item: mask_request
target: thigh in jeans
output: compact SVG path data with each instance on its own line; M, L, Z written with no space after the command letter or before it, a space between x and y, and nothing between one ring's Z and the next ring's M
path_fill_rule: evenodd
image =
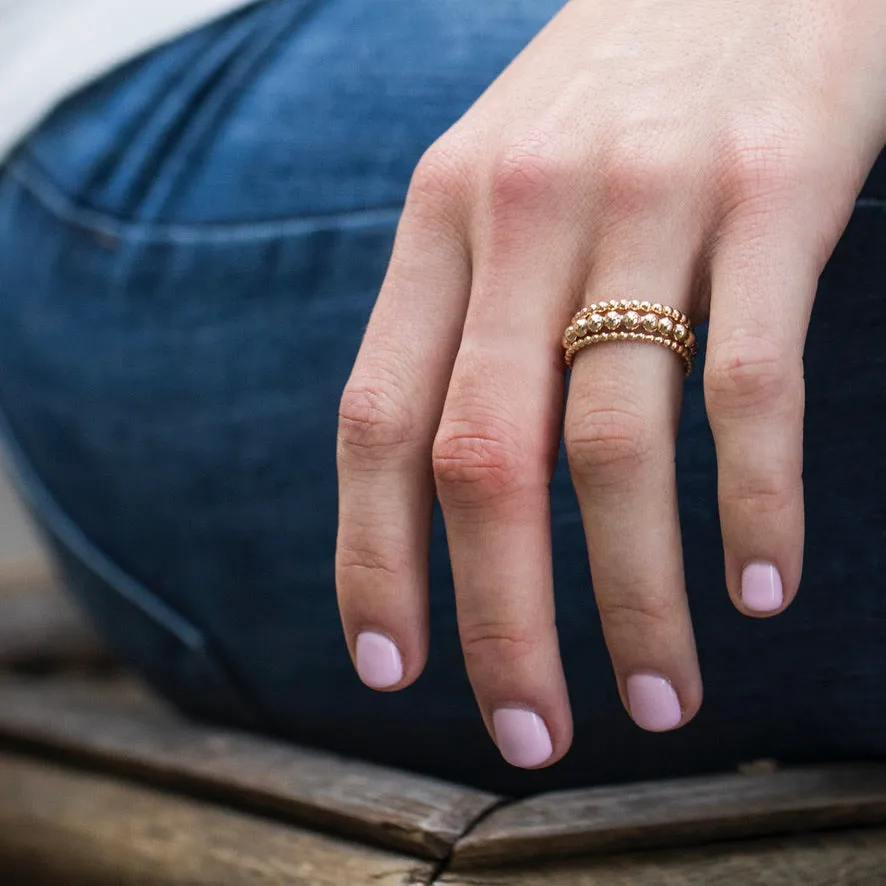
M337 617L332 575L336 516L335 435L338 400L384 272L411 172L423 150L461 114L554 12L556 3L318 2L261 3L150 54L100 82L60 108L12 159L0 183L0 407L32 506L62 552L70 582L117 650L177 703L202 712L210 695L219 717L236 701L257 728L464 778L463 766L500 765L472 701L460 661L442 532L436 542L437 653L422 688L399 698L379 697L361 686L348 659ZM451 750L460 735L476 748L476 762L458 761Z
M813 759L879 753L886 745L886 719L880 713L882 481L872 466L884 438L884 365L872 324L846 327L843 311L872 311L886 268L874 244L886 235L886 217L874 198L860 210L826 276L809 350L809 434L810 562L804 594L790 613L771 623L747 621L731 610L723 588L716 514L714 465L697 372L688 391L680 457L689 581L709 695L699 722L671 736L641 734L621 711L595 614L578 518L562 459L552 488L561 638L576 715L576 749L555 769L530 774L507 768L485 734L461 665L444 539L438 522L432 550L432 653L427 672L415 687L399 695L373 695L354 676L339 629L332 581L335 528L335 426L338 399L384 271L409 176L421 152L461 114L560 4L538 0L432 3L425 0L293 0L260 4L153 52L68 102L25 144L0 181L0 408L30 503L59 550L70 582L117 650L185 708L301 740L514 793L592 782L715 769L758 755Z

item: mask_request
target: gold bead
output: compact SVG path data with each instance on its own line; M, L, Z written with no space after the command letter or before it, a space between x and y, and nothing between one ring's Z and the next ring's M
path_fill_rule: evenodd
M564 358L567 367L572 368L575 355L588 346L599 343L617 341L640 341L664 346L681 359L687 377L692 373L697 347L696 337L686 315L675 309L655 303L624 300L606 300L583 307L575 316L563 336Z
M643 312L649 312L652 306L649 301L641 301L639 309Z

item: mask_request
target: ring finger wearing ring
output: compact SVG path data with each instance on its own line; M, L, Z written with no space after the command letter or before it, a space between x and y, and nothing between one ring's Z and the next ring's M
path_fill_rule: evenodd
M678 728L693 716L701 701L701 683L684 583L674 463L676 431L681 399L681 377L692 371L697 342L688 316L680 309L643 299L598 300L576 312L562 339L566 364L573 369L567 406L566 439L569 464L584 523L596 600L623 702L637 725L652 732Z

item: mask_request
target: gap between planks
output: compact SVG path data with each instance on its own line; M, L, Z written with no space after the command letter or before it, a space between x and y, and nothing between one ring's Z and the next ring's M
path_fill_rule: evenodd
M97 681L0 679L0 742L20 752L45 754L79 767L108 772L192 796L206 797L236 808L248 809L287 821L344 835L432 860L447 858L453 845L485 811L500 801L495 795L414 774L247 734L204 726L174 714L131 683L103 686Z
M412 886L430 883L433 863L387 849L378 848L170 793L104 774L80 772L44 761L0 752L0 879L4 883L59 883L68 886L243 886Z

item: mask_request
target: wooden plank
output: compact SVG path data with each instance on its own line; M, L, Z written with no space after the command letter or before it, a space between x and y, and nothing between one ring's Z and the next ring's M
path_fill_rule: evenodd
M0 741L13 742L15 747L60 753L89 766L120 773L278 816L428 858L444 858L473 822L499 800L495 796L437 780L245 734L206 727L179 717L134 688L102 687L99 682L5 680L0 683Z
M44 561L4 564L0 570L0 669L34 670L89 669L110 666L110 659L84 618L64 592Z
M752 843L726 844L695 849L606 858L588 858L529 868L479 870L447 874L437 881L442 886L610 886L795 886L875 886L886 882L886 833L879 831L854 831L790 838L760 840Z
M433 863L315 833L255 816L164 793L108 777L82 773L12 755L0 754L0 882L19 884L61 884L69 886L255 886L409 886L431 880Z
M522 860L703 843L723 839L886 822L886 764L868 764L785 770L756 775L730 775L635 784L541 795L495 810L457 844L453 858L453 868L499 864Z
M17 592L19 584L31 582L58 582L49 559L45 555L0 559L0 595L9 589Z

